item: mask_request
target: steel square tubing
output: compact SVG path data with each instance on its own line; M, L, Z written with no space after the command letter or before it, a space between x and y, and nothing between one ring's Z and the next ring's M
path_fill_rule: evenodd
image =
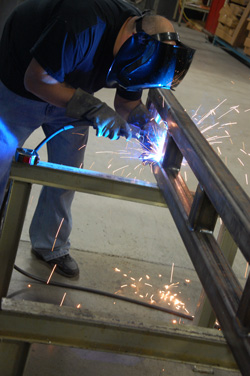
M154 205L159 206L166 207L166 203L161 192L155 183L145 183L138 180L136 181L99 173L61 165L52 164L41 162L36 166L13 162L10 176L13 181L10 198L2 232L0 238L0 297L6 296L8 290L22 229L32 183L73 190L99 195Z
M219 215L223 221L248 262L250 262L250 199L230 172L210 146L174 96L169 90L155 89L149 91L149 99L154 105L156 109L164 120L168 121L169 131L175 142L202 186L211 202Z
M169 359L192 363L198 363L229 368L238 368L221 332L211 329L182 325L167 324L163 322L143 322L128 314L126 319L119 314L119 310L114 314L99 314L92 311L65 306L61 307L49 304L9 299L3 299L0 314L0 336L7 340L22 341L33 343L43 343L47 344L71 346L88 349L140 356L147 356L160 359Z
M8 290L11 277L22 230L24 221L29 198L31 189L31 184L26 182L14 181L11 185L11 189L10 194L9 201L5 218L0 236L0 297L6 296Z
M158 166L153 169L159 185L163 192L171 213L197 273L209 299L221 326L224 334L240 368L244 375L249 375L250 363L250 338L240 324L236 317L238 307L242 290L236 278L212 234L195 231L191 231L189 225L188 216L186 212L188 200L182 187L182 178L174 172L165 171ZM186 202L186 206L182 204Z
M31 166L17 162L13 162L10 175L11 179L19 181L72 190L98 195L141 203L164 207L167 206L163 196L156 183L148 183L138 180L134 180L82 169L61 165L44 162L40 162L37 166Z
M159 186L162 190L166 201L197 272L207 294L229 344L243 373L249 375L250 363L250 338L247 333L236 317L242 292L241 288L235 276L227 262L212 234L190 230L189 215L193 202L187 189L186 185L177 169L168 167L166 160L165 167L157 164L154 168L154 173ZM165 98L164 93L154 91L150 98L163 119L168 121L170 135L174 140L190 165L214 206L223 219L230 215L229 229L233 237L235 231L237 240L241 230L240 225L244 223L243 236L246 242L241 244L247 257L249 256L248 242L249 234L249 214L245 210L244 205L249 206L249 200L226 168L201 135L194 124L171 94ZM241 309L246 317L248 314L248 309ZM223 169L218 174L217 168ZM221 207L221 202L226 208ZM241 207L243 212L241 216Z

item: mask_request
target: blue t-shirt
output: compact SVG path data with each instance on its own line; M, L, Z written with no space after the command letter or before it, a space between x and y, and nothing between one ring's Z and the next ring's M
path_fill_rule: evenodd
M123 24L129 17L140 15L140 11L132 5L123 0L27 0L16 8L6 23L1 42L0 51L0 77L2 81L9 89L22 96L32 99L39 99L25 90L23 82L25 72L32 58L36 59L46 72L60 82L65 82L75 88L79 87L89 93L93 93L106 86L106 77L113 60L113 49L117 35ZM119 95L131 100L140 98L140 93L131 93L120 90Z

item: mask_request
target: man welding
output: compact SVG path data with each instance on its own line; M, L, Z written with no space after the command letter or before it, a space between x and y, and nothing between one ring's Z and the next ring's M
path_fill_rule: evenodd
M163 17L146 14L142 15L136 7L122 0L26 0L16 8L7 21L3 33L0 46L0 204L2 203L13 156L17 147L21 147L34 130L41 126L47 137L66 124L75 124L79 127L87 122L95 128L97 136L103 136L115 140L122 136L129 140L132 135L130 124L136 123L142 128L151 120L150 115L141 101L142 89L157 87L170 89L178 85L185 75L193 58L194 51L181 43L171 23ZM30 236L33 254L51 266L57 265L56 271L67 277L73 277L79 274L78 264L69 254L70 242L69 238L72 227L71 205L75 192L49 187L43 187L30 228ZM62 132L48 142L47 147L49 162L78 167L82 164L85 150L82 145L87 144L88 134L88 127L82 126L81 132ZM114 109L94 97L94 93L105 87L115 88ZM55 246L52 251L55 235L63 218Z

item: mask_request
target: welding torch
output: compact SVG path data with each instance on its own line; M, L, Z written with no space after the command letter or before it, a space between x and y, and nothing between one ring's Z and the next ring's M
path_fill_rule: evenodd
M16 150L15 157L15 161L28 164L31 165L35 165L39 162L40 158L38 152L41 148L43 146L54 137L60 133L68 130L77 127L77 125L66 125L61 128L52 134L41 141L34 149L22 148L17 148ZM134 125L130 124L129 124L132 134L132 138L134 138L138 140L142 145L144 141L146 136L145 131L143 131L138 127ZM81 123L81 126L90 126L89 122L85 124Z
M131 131L132 137L138 141L144 151L150 151L156 140L158 136L156 128L160 129L150 113L143 104L139 104L130 114L127 122L128 122ZM58 134L62 132L67 130L72 129L78 126L91 126L91 123L88 121L81 121L80 124L70 125L66 125L61 128L43 140L38 145L35 149L17 148L15 156L15 160L26 164L35 165L39 162L40 158L38 152L42 146L43 146L50 140ZM124 136L121 129L119 136Z

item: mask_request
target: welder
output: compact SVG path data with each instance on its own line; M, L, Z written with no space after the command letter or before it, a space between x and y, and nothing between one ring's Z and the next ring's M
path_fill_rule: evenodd
M88 142L88 127L81 125L87 122L96 129L97 136L104 136L114 140L122 136L129 140L132 134L130 124L135 124L142 128L151 120L150 115L141 101L142 90L151 87L173 88L182 80L190 65L194 51L181 43L171 23L164 17L147 14L143 15L136 7L122 0L27 0L16 8L7 20L3 33L0 46L0 203L1 206L13 156L17 147L21 147L33 131L41 127L47 137L66 124L72 124L81 127L81 132L62 132L48 142L47 147L49 162L79 167L83 161L85 148L80 147ZM70 245L69 238L72 226L71 205L75 192L49 187L43 187L30 227L30 236L33 254L51 266L57 265L56 271L67 277L77 276L79 272L77 262L69 255ZM115 110L95 97L94 93L104 87L115 88L114 106ZM52 248L56 232L64 218L53 252Z

